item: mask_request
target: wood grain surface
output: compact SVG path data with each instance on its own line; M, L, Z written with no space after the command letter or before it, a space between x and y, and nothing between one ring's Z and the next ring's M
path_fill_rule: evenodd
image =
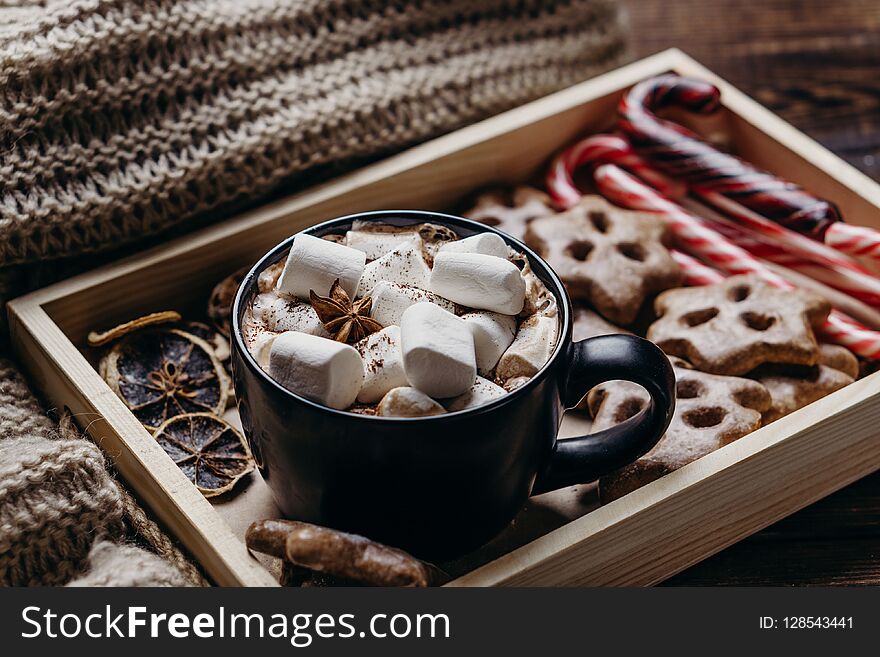
M880 2L873 0L671 0L622 0L629 11L634 55L639 57L673 46L683 50L873 178L880 180ZM880 473L876 473L734 546L666 582L673 585L880 585Z

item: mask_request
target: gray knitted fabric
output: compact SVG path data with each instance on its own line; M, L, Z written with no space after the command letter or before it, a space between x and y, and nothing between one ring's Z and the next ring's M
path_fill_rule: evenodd
M179 571L157 556L132 545L116 544L106 541L97 541L89 552L87 572L83 575L68 583L69 587L94 587L98 586L135 587L155 586L174 587L186 586L189 584Z
M219 220L245 203L252 204L519 104L611 68L623 57L623 40L614 0L177 0L0 0L0 301L82 265L46 266L47 260L114 248L177 225ZM0 359L0 584L169 585L204 582L200 573L108 473L96 446L54 426L47 418L10 362ZM124 542L133 534L176 568Z
M95 538L118 536L124 532L121 496L105 467L103 456L98 448L88 441L62 438L30 393L20 376L8 361L0 361L0 583L13 586L62 584L81 571Z
M0 265L75 254L118 245L210 212L213 220L232 202L262 198L298 175L332 163L340 167L420 141L594 75L617 62L623 46L613 0L424 0L411 2L368 0L50 0L48 12L23 19L14 33L0 31Z
M122 510L119 494L105 468L102 455L95 445L81 440L53 440L37 435L4 436L0 443L0 582L13 586L63 583L79 572L96 536L117 535L123 533Z
M81 440L56 439L56 430L9 361L0 360L0 582L8 585L61 584L78 572L91 547L94 534L107 534L122 531L122 510L118 493L105 468L103 456L95 445Z
M12 586L65 584L75 577L78 585L115 585L122 586L203 584L203 578L107 471L104 458L97 446L81 437L68 420L58 427L45 414L10 361L0 358L0 585ZM132 533L166 561L134 545L116 545L112 542L126 542Z

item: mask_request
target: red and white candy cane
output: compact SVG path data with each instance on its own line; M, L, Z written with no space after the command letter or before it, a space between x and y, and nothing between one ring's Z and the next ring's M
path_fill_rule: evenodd
M638 83L622 99L618 108L620 119L618 125L636 150L669 176L685 180L692 189L718 192L766 217L799 232L820 238L831 223L839 220L839 213L832 204L809 193L793 183L778 178L736 157L720 151L700 139L696 134L677 124L659 119L655 114L657 110L670 107L679 107L698 114L712 114L720 108L720 90L709 82L666 73Z
M602 193L611 200L627 208L661 213L670 223L677 239L690 250L720 269L730 273L754 273L771 284L787 289L795 287L746 251L731 243L715 231L702 225L700 218L690 213L614 165L605 164L595 169L594 178ZM597 164L588 160L584 153L591 152L599 162L612 160L632 164L634 160L620 157L627 149L626 142L607 135L598 135L583 141L595 148L581 150L581 157L564 160L565 152L555 161L547 176L548 190L555 199L568 199L563 203L567 208L583 195L575 185L569 168L566 175L561 175L560 162L567 165ZM838 310L834 310L822 328L822 333L830 340L848 347L863 358L880 359L880 333L870 330ZM686 254L673 252L673 256L683 267L688 285L708 284L722 280L713 274L713 270Z
M873 307L880 308L880 280L855 262L827 247L742 208L740 222L733 222L712 209L690 200L684 189L656 170L635 152L626 140L617 135L599 134L581 140L558 155L547 173L547 190L557 203L565 207L573 206L582 195L574 184L574 170L580 166L607 163L615 164L645 180L667 198L671 196L679 203L700 208L692 217L699 220L711 217L714 223L709 226L751 252L749 236L753 236L756 245L768 244L767 249L755 254L786 266L796 268ZM716 222L725 222L731 225L731 232L722 229Z
M615 142L612 136L600 135L579 142L592 147L582 149L582 153L592 153L596 159L590 162L585 156L577 158L567 156L578 144L564 152L554 161L547 178L548 191L554 199L568 199L567 206L583 196L575 186L571 175L560 175L560 164L566 167L574 163L600 165L594 172L594 178L598 186L607 179L608 183L601 190L606 197L624 207L662 213L667 220L680 244L688 250L698 255L715 267L732 273L757 274L776 279L779 284L784 285L783 279L774 274L746 252L723 238L716 232L704 226L701 220L655 190L642 183L615 164L626 160L622 159L628 148L622 140ZM611 159L614 164L600 164Z
M749 220L749 211L845 253L880 259L880 233L872 229L844 224L835 205L808 192L796 184L783 180L736 157L718 150L687 129L675 123L659 119L654 112L665 107L681 107L698 114L711 114L720 107L720 93L717 87L704 81L668 74L646 80L636 85L624 96L619 106L619 126L637 151L668 175L684 180L693 191L708 203L741 220Z
M687 186L679 181L674 181L659 172L633 151L629 144L620 136L608 134L597 134L577 142L559 154L554 160L547 174L549 194L558 205L564 208L568 208L576 204L582 196L574 181L574 172L582 166L600 163L614 163L633 173L650 184L667 197L678 198L687 193Z
M777 241L763 233L756 232L690 200L685 199L681 204L706 221L708 225L728 239L756 256L798 271L826 284L872 307L880 309L880 279L861 268L847 268L834 266L821 258L814 258L800 250L791 248L789 243Z
M671 252L674 259L680 267L683 273L685 286L702 286L715 284L723 281L726 277L715 269L709 267L690 255L677 250L672 250Z
M824 238L825 244L837 250L851 255L871 258L880 261L880 233L864 227L839 222L832 225L826 232Z
M868 278L864 285L880 293L880 281L856 261L825 244L817 242L767 219L747 208L716 193L697 195L712 206L748 229L765 236L785 246L790 252L830 268L847 270ZM847 226L841 222L834 225Z
M873 276L857 262L848 258L847 255L865 257L880 260L880 233L868 228L847 224L842 221L837 221L826 228L823 235L823 241L818 241L765 218L734 200L718 192L701 189L693 189L693 194L707 205L716 209L746 226L786 243L789 248L814 261L835 269L847 269L866 276ZM643 167L647 164L643 159Z
M731 274L754 274L773 286L793 290L794 286L746 251L731 243L718 233L702 225L700 220L673 202L660 196L657 191L647 186L615 165L602 165L595 169L594 179L601 193L617 204L631 209L660 214L668 221L677 240L693 253L725 272ZM833 311L821 329L825 337L834 342L844 345L863 358L880 359L880 332L872 331L837 310Z

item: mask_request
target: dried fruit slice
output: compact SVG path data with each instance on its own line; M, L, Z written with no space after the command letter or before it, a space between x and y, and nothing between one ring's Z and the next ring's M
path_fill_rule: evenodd
M154 313L129 321L103 332L98 332L94 331L90 332L87 339L89 346L96 347L102 346L121 338L128 334L146 327L161 324L181 321L181 315L175 311L163 311Z
M230 407L235 404L234 389L231 374L231 350L229 340L215 328L202 322L194 321L182 321L175 324L174 327L200 338L212 347L215 356L222 362L226 376L227 390L227 403Z
M243 436L229 423L209 413L191 413L174 417L161 425L155 433L155 439L181 470L197 487L205 497L212 497L230 491L239 479L254 469L254 462Z
M196 336L178 329L141 331L127 336L115 344L101 362L101 373L110 386L145 427L154 430L170 418L188 413L201 412L221 414L226 407L229 387L228 376L210 345Z
M230 332L229 322L233 303L236 293L248 270L244 268L223 279L214 288L209 298L207 306L207 315L212 320L219 331L225 336L229 336Z
M175 325L175 327L202 339L214 349L215 356L221 361L227 361L231 354L229 341L216 329L202 322L194 321L182 321Z

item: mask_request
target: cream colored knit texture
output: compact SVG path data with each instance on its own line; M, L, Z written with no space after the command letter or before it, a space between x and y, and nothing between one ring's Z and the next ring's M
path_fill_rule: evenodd
M76 577L79 585L168 585L181 586L201 582L201 577L152 522L148 519L106 470L104 458L98 447L64 426L58 429L44 413L11 362L0 358L0 586L61 585ZM125 541L128 535L127 526L168 561L133 545L117 545L108 541Z
M20 376L8 361L0 361L0 583L16 586L62 584L80 572L96 537L120 535L124 532L121 497L105 467L103 456L95 445L84 440L71 440L57 437L55 428L30 393Z
M104 466L102 455L93 444L82 441L51 440L38 436L23 435L13 438L7 437L0 441L0 582L13 586L63 583L79 572L96 535L122 534L123 528L119 495Z
M95 543L89 554L87 573L68 583L69 587L93 587L97 586L132 587L163 586L168 587L179 587L190 585L180 572L159 557L134 546L100 541Z
M0 265L75 254L115 246L210 212L213 220L232 202L253 201L323 164L345 165L359 158L387 153L553 91L611 67L622 53L622 39L613 0L435 0L384 2L377 0L67 0L49 2L50 12L20 22L16 34L0 31Z

